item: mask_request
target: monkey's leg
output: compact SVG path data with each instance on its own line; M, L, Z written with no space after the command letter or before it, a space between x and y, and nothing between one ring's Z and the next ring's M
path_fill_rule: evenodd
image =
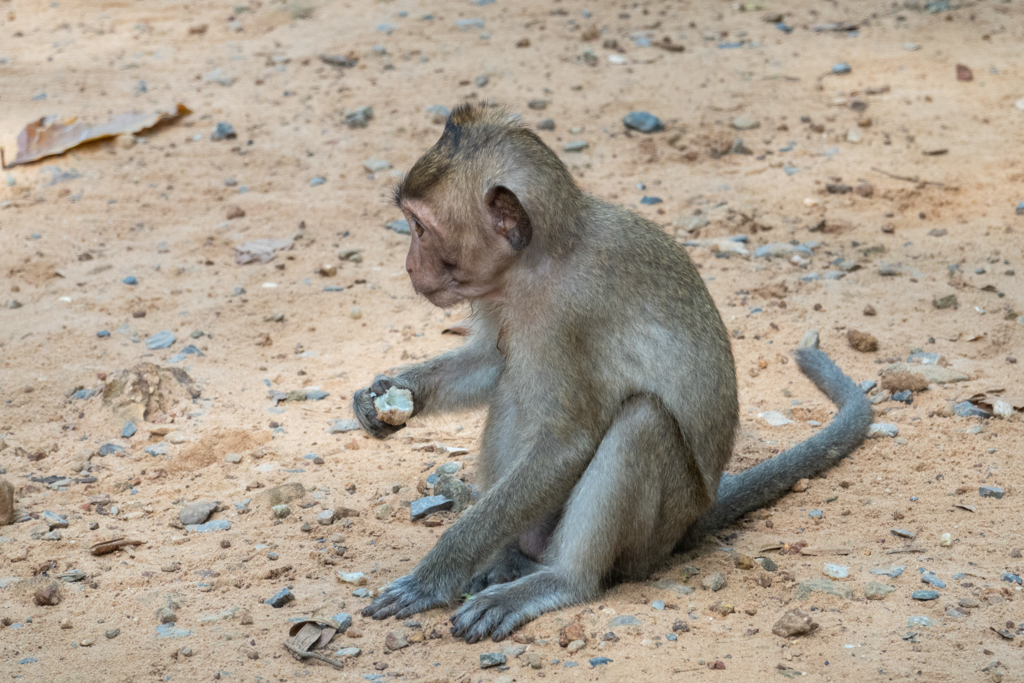
M674 419L655 397L635 397L624 405L569 499L545 557L545 566L518 580L489 587L461 607L452 618L454 635L473 642L490 635L497 641L509 636L516 628L544 613L598 597L607 578L645 575L656 564L668 556L677 538L711 503Z

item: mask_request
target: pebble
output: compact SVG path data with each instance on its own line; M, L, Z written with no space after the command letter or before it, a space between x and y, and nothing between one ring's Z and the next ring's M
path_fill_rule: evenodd
M387 503L381 505L376 507L374 511L374 515L376 519L381 520L390 517L394 510L393 506Z
M226 520L214 520L203 524L186 526L186 530L193 533L205 533L213 531L225 531L230 530L231 526L230 522Z
M703 578L701 583L703 588L715 592L721 590L727 586L727 581L724 575L720 572L716 572Z
M235 464L239 464L242 459L242 454L238 453L228 453L224 458L224 463Z
M730 124L733 129L740 131L752 130L761 127L761 122L742 115L733 119Z
M810 616L801 610L795 608L784 614L772 627L772 632L776 635L785 638L791 638L804 635L810 633L818 628L818 624L813 621Z
M1004 495L1004 490L997 486L983 486L978 488L980 497L1001 499Z
M222 68L218 67L204 74L204 80L207 82L211 82L219 84L226 87L230 86L234 83L235 79L226 73Z
M117 637L120 633L120 629L110 629L105 632L105 637L108 639L113 639Z
M920 601L929 601L937 599L941 596L937 591L927 590L918 590L911 593L911 598Z
M803 244L797 245L793 245L787 242L782 242L778 243L771 243L757 248L754 252L754 258L775 257L781 257L788 256L795 254L811 255L813 253L811 248Z
M390 169L392 166L390 162L386 160L378 158L371 158L364 161L362 165L369 173L377 174Z
M869 425L868 438L896 437L898 434L898 428L895 424L889 423L873 423Z
M777 427L795 423L782 414L776 411L766 411L758 414L758 417L764 419L769 425Z
M275 518L279 519L283 519L289 516L291 512L290 507L285 504L273 505L271 509Z
M828 576L835 579L841 579L848 578L849 574L849 567L833 564L824 564L823 569L823 573Z
M323 526L328 526L333 524L335 518L333 510L325 510L316 515L316 519L317 523Z
M950 547L952 544L952 537L950 533L943 533L940 538L939 546L944 547Z
M134 422L129 421L124 424L121 433L121 438L130 438L137 433L137 428Z
M358 128L366 128L369 122L373 117L373 106L363 106L346 113L345 118L345 122L348 127L353 129Z
M157 619L160 624L165 624L174 623L176 620L176 613L170 606L166 606L158 609L156 613Z
M322 185L326 183L326 179L322 176L316 176L309 180L309 187L316 187Z
M101 331L97 331L96 336L99 338L108 338L111 336L110 335L109 331L105 330L99 330Z
M362 572L347 573L338 571L337 575L340 580L346 583L357 586L363 586L367 584L367 579Z
M336 420L332 421L327 430L329 434L344 433L361 429L357 421L351 419L349 420Z
M439 495L424 497L412 502L410 510L412 520L416 520L434 512L450 509L454 505L454 501Z
M909 530L897 528L893 528L889 531L892 535L904 538L910 539L914 539L917 535L915 533Z
M572 153L581 152L590 147L589 142L579 140L567 142L563 147L563 151Z
M956 404L953 409L954 414L961 417L979 417L986 419L992 417L992 414L985 410L978 407L969 401L963 401L963 402Z
M122 281L123 284L128 285L137 285L139 280L134 276L126 276Z
M934 622L928 616L912 616L908 619L907 626L908 628L919 627L932 627Z
M865 393L869 392L872 389L877 386L877 381L873 380L865 380L859 384L860 389Z
M843 75L851 73L852 69L849 63L835 63L832 68L832 73L838 75Z
M993 403L993 413L997 416L1006 419L1012 417L1014 414L1014 409L1012 404L1002 399L996 399Z
M479 655L480 667L481 669L485 669L497 666L504 665L506 662L506 657L504 653L500 652L492 652L488 653L483 653Z
M802 336L798 344L798 348L811 348L818 349L820 342L818 330L813 329L809 329Z
M1023 579L1018 575L1008 571L1001 572L1000 578L1005 581L1019 585L1022 585Z
M179 521L186 526L204 524L217 506L217 502L197 501L184 506L179 512Z
M808 514L808 516L814 519L823 519L824 515L822 510L811 510Z
M838 583L829 579L809 579L798 583L797 588L797 599L804 600L810 595L815 592L821 592L846 599L852 599L853 595L852 589L846 584L842 583Z
M921 576L921 582L940 588L946 588L946 583L940 579L932 572L923 572Z
M168 451L168 444L165 442L160 442L151 446L147 446L143 449L145 453L154 457L167 455Z
M624 127L644 133L652 133L664 130L664 126L660 119L649 112L641 111L632 111L623 118Z
M895 591L895 588L873 581L866 584L864 589L865 599L870 600L882 600L889 594Z
M346 647L348 648L343 648L334 653L336 657L358 657L362 652L360 648L354 647Z
M210 136L211 141L218 141L226 139L236 139L237 135L235 130L231 124L226 122L217 122L214 132Z
M909 405L913 403L913 395L910 389L905 390L896 392L890 395L890 399L897 402L901 402Z
M265 603L274 608L278 608L282 607L295 599L295 597L288 588L283 588Z
M148 350L158 350L168 348L174 344L176 340L175 335L170 330L164 330L146 339L145 344Z
M555 120L551 118L547 118L543 119L536 124L537 130L552 131L555 129Z
M592 668L596 668L597 666L609 664L615 661L607 657L595 657L588 660ZM676 638L675 634L669 634L669 639L673 640L677 639Z

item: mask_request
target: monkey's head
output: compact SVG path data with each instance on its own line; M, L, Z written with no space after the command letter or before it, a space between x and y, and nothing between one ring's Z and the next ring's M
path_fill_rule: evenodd
M551 204L559 204L562 212L578 204L579 188L555 153L505 109L486 103L460 105L450 114L440 140L416 162L394 192L394 201L408 220L412 239L405 266L415 290L438 307L450 307L466 299L502 297L506 273L534 251L544 239Z

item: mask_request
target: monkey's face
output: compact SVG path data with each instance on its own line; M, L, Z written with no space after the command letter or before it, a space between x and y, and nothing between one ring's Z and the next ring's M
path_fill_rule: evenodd
M400 206L410 225L411 241L405 266L414 289L438 307L449 308L464 300L493 296L501 292L501 277L515 255L507 240L492 230L483 229L459 230L454 221L443 220L426 201L403 199Z

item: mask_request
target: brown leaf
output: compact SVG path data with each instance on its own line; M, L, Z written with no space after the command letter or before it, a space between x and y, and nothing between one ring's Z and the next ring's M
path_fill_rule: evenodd
M98 556L108 554L120 548L128 546L143 545L148 541L119 538L97 543L91 546L91 554Z
M171 108L158 110L152 113L134 112L123 113L113 117L106 123L93 126L78 121L77 117L62 120L55 116L44 117L30 123L20 132L17 139L18 153L8 167L31 162L46 157L60 154L84 143L125 134L133 134L157 125L192 113L185 105L179 103Z

